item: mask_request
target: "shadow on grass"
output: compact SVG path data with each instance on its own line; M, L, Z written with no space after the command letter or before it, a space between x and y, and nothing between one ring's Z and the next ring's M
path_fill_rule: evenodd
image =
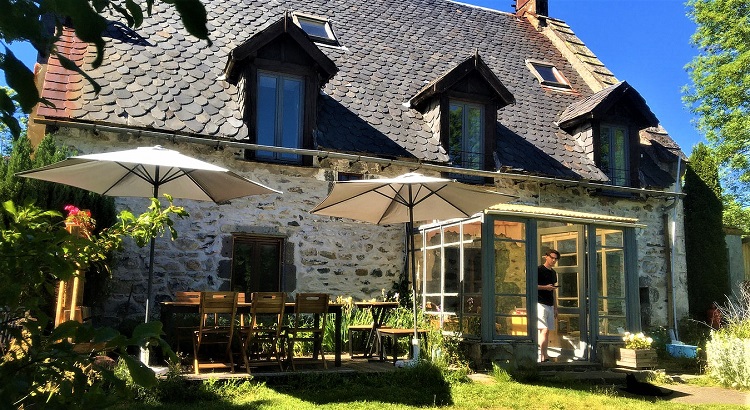
M561 373L552 380L531 376L518 381L523 384L591 393L613 397L619 397L640 400L655 403L667 401L688 395L679 391L671 390L668 386L659 386L664 395L656 396L648 394L638 394L626 390L625 382L619 383L615 383L593 380L580 380Z
M362 402L373 402L419 406L448 406L453 404L450 386L438 368L428 363L421 363L413 368L405 368L385 373L348 375L344 374L302 375L288 378L278 384L267 383L267 387L283 394L292 396L304 401L318 405L333 403Z

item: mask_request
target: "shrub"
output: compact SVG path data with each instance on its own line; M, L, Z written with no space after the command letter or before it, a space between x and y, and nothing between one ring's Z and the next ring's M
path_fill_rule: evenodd
M722 327L718 330L711 332L711 340L707 342L706 349L708 371L709 375L723 385L735 387L750 388L750 289L746 286L742 286L739 292L733 299L729 299L725 305L719 307L722 317Z

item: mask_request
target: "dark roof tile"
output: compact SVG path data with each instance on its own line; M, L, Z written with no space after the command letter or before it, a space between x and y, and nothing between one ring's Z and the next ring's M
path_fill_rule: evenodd
M607 180L576 140L556 126L558 119L570 114L571 106L578 112L585 109L583 101L596 94L549 40L525 20L518 20L515 15L443 0L367 0L301 0L293 4L255 0L205 0L213 44L189 37L170 5L155 2L151 18L145 19L138 33L143 38L137 42L113 33L104 63L98 68L86 71L104 87L97 97L79 75L66 72L51 62L45 78L44 95L57 106L39 111L41 115L65 118L75 116L83 120L209 135L232 139L245 138L249 133L238 109L238 88L220 79L231 51L281 19L287 9L329 16L344 48L317 47L339 69L319 94L316 142L319 148L439 162L449 160L439 142L418 110L403 106L426 86L478 51L488 69L516 100L498 111L497 166L535 174L577 179ZM603 84L616 83L614 77L563 21L551 19L550 27ZM524 63L528 58L553 62L571 82L574 93L561 93L542 88ZM61 43L78 62L82 61L86 46L67 32ZM641 135L647 141L656 140L667 150L680 151L665 132L653 131ZM64 104L82 97L86 104Z

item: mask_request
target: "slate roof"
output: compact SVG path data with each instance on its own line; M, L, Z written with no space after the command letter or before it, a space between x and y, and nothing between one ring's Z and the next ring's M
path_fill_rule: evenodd
M615 103L626 103L634 107L642 116L643 125L652 126L658 126L658 121L647 105L645 101L640 94L631 87L628 83L623 81L610 86L592 95L574 102L563 111L558 121L561 127L565 128L570 127L586 119L596 118L600 115L606 113Z
M103 88L97 96L87 82L64 70L53 60L49 63L43 95L55 103L55 108L40 106L39 115L87 122L239 140L247 139L248 131L243 122L238 88L221 77L231 52L257 34L283 18L286 11L329 17L341 47L318 45L339 71L323 86L318 103L318 126L314 136L316 148L442 163L449 159L420 112L409 105L409 100L435 79L477 54L516 101L498 110L498 137L495 155L497 169L564 178L607 181L574 137L561 130L555 122L570 105L594 94L578 72L545 35L536 30L529 22L512 14L443 0L312 0L290 1L268 0L205 0L213 46L187 35L177 14L163 2L154 3L153 13L135 33L119 23L110 24L107 33L110 45L101 68L86 70ZM567 92L554 91L541 86L524 62L528 59L552 63L567 77L573 90ZM71 34L64 41L69 44L75 61L80 61L80 43ZM555 22L557 30L566 31L564 23ZM86 60L93 60L93 48L89 48Z

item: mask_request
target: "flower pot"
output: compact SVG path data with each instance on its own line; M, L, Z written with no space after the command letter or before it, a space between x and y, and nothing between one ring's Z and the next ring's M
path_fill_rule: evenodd
M619 366L636 369L647 368L653 368L657 366L657 355L655 350L651 349L633 349L619 348L619 359L615 362Z

